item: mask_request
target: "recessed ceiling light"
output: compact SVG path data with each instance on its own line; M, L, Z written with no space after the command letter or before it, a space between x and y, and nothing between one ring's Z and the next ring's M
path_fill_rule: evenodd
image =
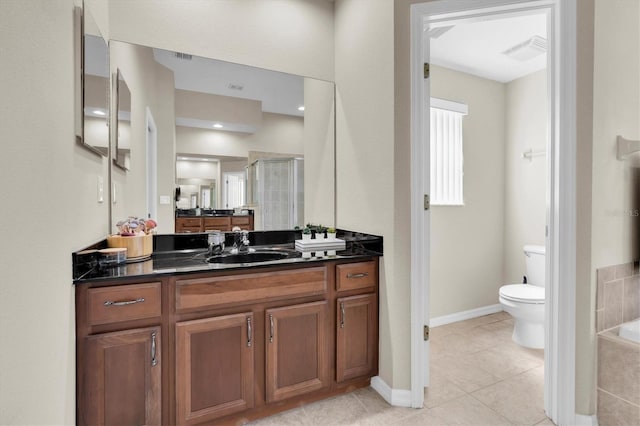
M305 109L304 105L302 105L298 107L298 111L304 111Z
M106 113L104 111L100 110L93 110L93 113L96 115L102 116L106 116Z
M223 125L219 123L215 123L214 125L213 123L213 127L216 128L223 128Z

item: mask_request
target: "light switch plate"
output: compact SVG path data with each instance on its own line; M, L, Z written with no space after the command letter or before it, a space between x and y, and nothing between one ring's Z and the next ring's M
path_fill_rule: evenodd
M171 202L171 198L170 196L162 195L160 197L160 204L163 205L169 205Z
M104 180L102 176L98 176L97 179L97 199L98 203L103 203L104 201Z

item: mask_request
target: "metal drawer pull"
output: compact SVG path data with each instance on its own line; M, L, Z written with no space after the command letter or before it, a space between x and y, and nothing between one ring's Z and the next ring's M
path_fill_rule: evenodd
M158 363L156 356L156 332L152 332L151 337L151 366L156 366Z
M273 343L274 332L274 328L273 315L271 314L269 315L270 323L270 340L269 338L270 343Z
M345 313L344 302L342 302L340 303L341 317L340 324L340 328L344 328L345 320Z
M252 343L252 329L251 318L249 317L247 317L247 346L250 347L251 347Z
M347 278L351 279L352 278L363 278L368 276L368 273L358 273L354 274L351 273L347 274Z
M133 304L145 302L145 298L140 298L133 300L116 302L112 301L106 301L104 302L104 306L122 306L131 305Z

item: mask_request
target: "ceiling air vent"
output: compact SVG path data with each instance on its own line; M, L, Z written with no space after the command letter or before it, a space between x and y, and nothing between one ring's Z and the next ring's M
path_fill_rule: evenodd
M547 47L547 41L545 38L538 36L533 36L533 37L506 50L502 53L510 58L521 61L526 61L542 54L546 53Z
M229 89L233 90L242 91L244 87L243 85L231 83L228 86Z
M180 52L175 52L175 57L178 59L184 60L191 61L193 57L191 54L188 54Z

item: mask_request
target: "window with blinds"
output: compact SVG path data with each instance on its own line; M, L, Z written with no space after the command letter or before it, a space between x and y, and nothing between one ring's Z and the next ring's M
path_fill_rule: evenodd
M459 103L435 98L431 98L430 121L430 197L431 205L463 205L463 128L462 124L463 116L468 115L468 108L466 104Z

